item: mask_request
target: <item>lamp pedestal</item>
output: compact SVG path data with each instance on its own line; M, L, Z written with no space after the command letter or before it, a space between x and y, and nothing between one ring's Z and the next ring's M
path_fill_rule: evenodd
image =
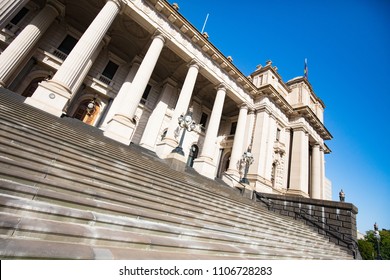
M185 158L184 154L176 153L173 152L169 154L165 160L170 167L172 169L182 172L185 170L186 164L186 156Z

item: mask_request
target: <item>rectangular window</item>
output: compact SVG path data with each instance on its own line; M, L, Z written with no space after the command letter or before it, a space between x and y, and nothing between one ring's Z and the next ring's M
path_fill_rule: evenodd
M112 80L115 74L119 67L120 66L111 61L109 61L102 73L103 76L111 80Z
M152 87L150 87L152 86L148 84L144 92L141 100L141 104L145 104L150 92Z
M12 25L17 25L26 15L29 11L27 8L23 7L11 20L10 23L14 24Z
M278 127L277 129L276 136L276 141L278 141L279 143L280 139L280 135L281 131Z
M258 77L257 87L260 87L262 85L263 81L263 76L262 75Z
M235 135L237 126L237 122L232 122L231 124L230 135Z
M69 55L69 54L76 44L77 44L78 40L70 35L67 35L60 45L59 45L57 49L64 54Z
M11 32L15 35L17 35L21 30L21 29L18 25L20 21L24 18L29 11L27 8L23 7L9 22L5 27L5 29L10 31Z
M208 118L208 115L207 114L203 112L201 116L201 118L199 124L201 125L201 129L204 130L206 126Z

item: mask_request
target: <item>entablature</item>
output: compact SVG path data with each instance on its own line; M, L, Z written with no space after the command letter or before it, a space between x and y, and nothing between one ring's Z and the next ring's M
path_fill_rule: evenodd
M250 79L243 74L232 62L233 61L231 57L225 57L208 39L208 34L204 33L202 34L189 22L179 13L177 4L171 4L164 0L147 0L157 11L162 16L166 18L167 22L178 30L183 38L188 38L188 40L181 45L188 47L189 43L196 47L205 56L198 59L203 63L203 65L210 68L209 72L223 79L226 84L233 92L237 91L241 95L245 93L249 97L256 92L256 88ZM168 30L168 34L172 36L171 40L181 37ZM251 101L241 96L241 100L251 103ZM235 83L235 85L225 80L227 78ZM160 24L160 26L168 27L167 24ZM219 66L217 70L214 65ZM237 89L241 87L241 91Z
M309 106L304 106L300 107L294 108L294 115L298 116L302 116L313 128L321 137L322 139L327 140L331 140L333 137L313 111L311 110Z

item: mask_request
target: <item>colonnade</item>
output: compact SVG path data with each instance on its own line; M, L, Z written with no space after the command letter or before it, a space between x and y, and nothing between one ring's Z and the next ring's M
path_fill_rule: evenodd
M109 42L107 31L123 7L121 0L108 0L54 75L51 80L43 81L31 97L26 99L26 103L58 116L62 115L65 107L85 78L103 46ZM143 59L136 57L133 61L127 76L107 114L108 121L103 134L127 145L130 143L136 127L134 116L156 65L167 40L163 32L157 30L152 37L151 42ZM246 104L241 104L238 109L237 132L234 139L227 173L239 177L239 162L244 151L251 145L255 161L251 166L249 172L255 176L270 179L272 168L274 133L277 128L277 120L267 108L258 109L253 117L253 111L248 113L250 107ZM309 168L309 140L307 130L297 127L293 132L293 138L291 148L289 190L292 194L307 196L310 192L313 198L322 198L324 179L324 152L318 143L312 147L311 168ZM48 0L46 5L5 50L0 56L0 86L7 87L12 77L41 37L56 18L64 15L65 7L56 0ZM226 95L228 90L227 86L222 83L215 87L215 99L200 155L194 162L194 168L202 174L210 178L214 178L217 164L215 160L216 141ZM188 70L163 143L159 149L165 149L165 154L177 145L176 133L178 116L187 113L201 65L194 59L188 63ZM172 80L164 83L159 101L146 126L140 145L153 149L161 127L161 123L167 109L167 100L177 85ZM0 19L5 19L26 3L26 1L3 1L0 7ZM247 131L254 131L253 135ZM312 189L308 190L310 184Z

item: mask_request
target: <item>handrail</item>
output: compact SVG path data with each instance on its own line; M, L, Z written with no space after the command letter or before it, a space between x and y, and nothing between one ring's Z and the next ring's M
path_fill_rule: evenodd
M272 201L263 195L255 191L253 192L255 201L257 201L257 197L259 197L259 200L265 204L269 210L272 210L272 205L273 207ZM224 172L224 176L225 176L236 182L242 186L245 191L246 185L239 181L235 178L229 174L225 173ZM242 194L244 193L240 190Z
M358 247L357 241L352 238L344 233L339 232L336 228L318 219L315 220L313 216L303 209L301 209L293 212L296 214L295 219L297 219L297 215L303 219L311 223L315 227L320 230L322 230L333 237L342 242L346 244L353 254L354 259L362 259ZM268 210L273 210L273 202L268 198L262 194L258 192L254 191L254 200L258 202L258 198L262 202L267 206ZM242 183L235 178L229 174L224 173L224 177L225 176L236 182L242 186L245 191L246 185ZM339 234L338 235L330 230L333 230ZM318 223L323 225L326 227L321 227ZM342 238L339 236L341 234Z
M300 211L295 211L296 216L295 218L296 220L297 215L304 219L304 220L308 221L313 225L320 230L324 231L338 240L346 244L347 244L348 248L352 251L354 258L355 259L361 259L357 241L352 238L344 233L339 232L336 228L318 219L314 219L313 216L308 213L303 209L298 210ZM319 223L327 227L328 229L324 227L320 227L317 223ZM331 231L329 230L332 230L336 231L339 235ZM342 238L340 238L339 234L340 236L341 234ZM305 215L301 214L304 213Z

